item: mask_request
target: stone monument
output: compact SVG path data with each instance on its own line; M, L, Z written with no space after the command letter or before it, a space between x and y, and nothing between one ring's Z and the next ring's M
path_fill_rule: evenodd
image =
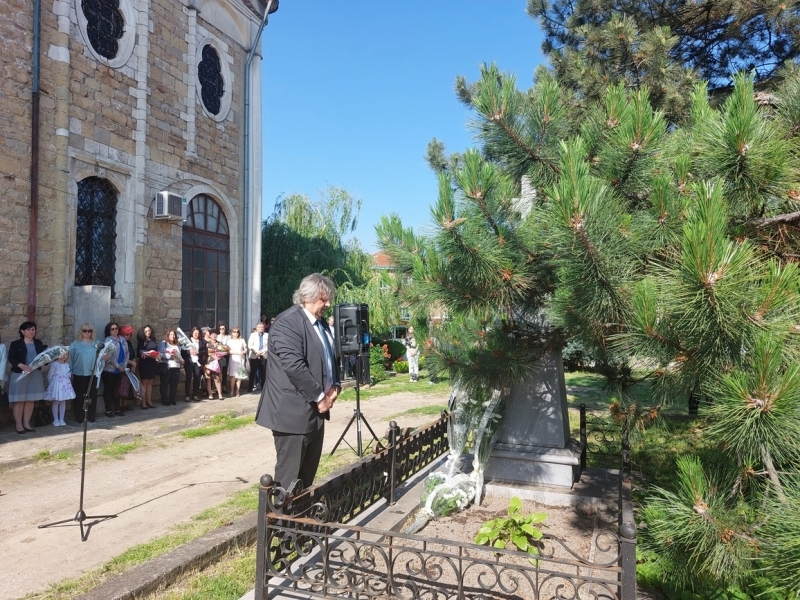
M562 355L560 349L550 349L536 362L536 371L530 380L514 388L508 398L504 418L486 468L485 477L487 482L526 484L545 484L570 487L580 478L580 463L581 445L579 441L570 438L570 432Z

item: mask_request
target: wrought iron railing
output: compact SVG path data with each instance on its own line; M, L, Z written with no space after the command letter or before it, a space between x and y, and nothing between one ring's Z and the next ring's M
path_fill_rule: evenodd
M279 511L282 515L304 515L320 520L347 523L372 505L384 499L390 504L395 504L396 488L448 451L447 428L447 414L443 413L441 417L429 425L406 436L401 436L401 430L393 420L390 425L388 447L370 456L366 456L295 495L273 484L272 478L268 475L262 476L259 498L257 561L257 582L264 582L268 575L267 513ZM257 594L260 585L256 585Z
M396 424L390 435L390 447L294 496L273 484L269 476L263 477L260 495L255 600L267 600L271 589L292 590L308 598L479 600L590 598L594 600L634 600L636 596L636 534L630 492L630 482L620 476L618 533L601 531L593 539L591 552L584 556L574 552L555 536L545 535L541 541L537 561L525 553L346 524L367 507L383 498L394 501L394 487L447 451L446 416L409 437L398 440Z
M618 464L627 479L630 472L630 441L624 426L608 418L595 416L587 412L585 404L580 404L580 440L582 444L582 450L580 462L582 472L587 469L588 455L594 455L598 457L602 457L601 462L608 464Z
M456 600L589 598L607 600L624 598L622 591L621 544L617 535L607 532L595 537L593 552L601 559L592 562L574 553L558 538L546 534L539 543L539 558L533 561L527 553L426 537L328 523L321 525L310 519L282 522L270 519L267 529L267 542L276 547L275 559L267 565L268 582L259 598L269 598L269 587L295 592L301 597L321 598L440 599ZM286 561L280 556L295 554L304 560Z

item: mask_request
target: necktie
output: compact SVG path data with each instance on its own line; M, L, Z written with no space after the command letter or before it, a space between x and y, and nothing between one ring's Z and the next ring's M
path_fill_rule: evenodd
M263 348L263 334L261 333L259 333L259 350L262 350Z
M330 381L332 384L334 381L333 356L333 350L331 346L326 332L322 322L318 320L316 324L322 339L325 350L327 374L329 375Z

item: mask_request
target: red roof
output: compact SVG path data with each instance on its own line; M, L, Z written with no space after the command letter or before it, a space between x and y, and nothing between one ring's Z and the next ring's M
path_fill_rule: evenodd
M374 268L392 268L396 266L391 259L388 254L382 251L378 251L372 255L372 263Z

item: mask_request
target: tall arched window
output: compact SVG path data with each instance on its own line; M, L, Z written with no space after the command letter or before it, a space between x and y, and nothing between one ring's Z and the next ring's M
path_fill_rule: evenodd
M182 310L180 325L186 332L192 326L215 326L220 321L227 322L229 318L230 286L230 240L227 220L219 205L209 196L202 194L194 197L189 204L187 217L183 229L183 245Z
M117 192L109 181L96 177L90 177L78 182L78 189L75 265L75 286L96 285L109 286L114 297L116 248L116 218Z

